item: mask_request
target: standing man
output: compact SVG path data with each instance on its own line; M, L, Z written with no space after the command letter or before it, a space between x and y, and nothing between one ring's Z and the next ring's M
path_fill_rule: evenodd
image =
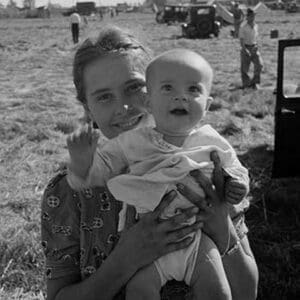
M263 61L259 52L257 43L258 35L258 27L255 21L255 13L252 9L248 8L246 17L247 21L241 27L239 33L240 42L241 46L241 70L242 84L242 88L249 88L258 89L260 82L260 76L263 66ZM251 61L254 65L254 75L251 80L248 73Z
M72 36L74 44L78 43L79 39L79 28L81 21L80 15L76 12L78 11L76 10L71 14L70 19L71 28Z
M239 6L239 3L237 2L235 2L233 8L234 27L234 37L237 38L238 38L239 34L239 29L241 24L244 19L244 14L242 10Z

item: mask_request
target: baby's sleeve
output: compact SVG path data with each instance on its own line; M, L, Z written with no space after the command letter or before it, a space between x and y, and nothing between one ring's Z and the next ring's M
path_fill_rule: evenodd
M80 254L80 222L79 199L75 191L71 189L66 180L66 173L62 172L52 179L45 190L42 200L41 211L41 235L42 245L46 259L46 274L49 280L72 275L80 278L80 272L79 260Z
M110 140L102 147L97 149L94 155L93 161L91 165L85 178L80 177L74 174L69 168L67 178L68 182L72 188L76 190L80 190L91 187L102 186L106 184L109 179L124 172L128 166L128 162L123 150L122 146L118 138Z

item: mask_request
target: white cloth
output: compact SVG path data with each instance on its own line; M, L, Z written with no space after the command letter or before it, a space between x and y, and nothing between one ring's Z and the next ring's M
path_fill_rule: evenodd
M242 24L239 31L239 38L244 40L244 43L247 45L252 45L257 44L258 34L258 27L256 23L255 22L253 27L252 27L246 22Z
M70 17L70 23L73 24L80 24L81 22L81 18L79 14L77 13L72 13Z
M198 193L204 195L202 190L189 174L191 170L200 168L210 179L213 168L213 164L210 159L210 154L214 149L218 152L223 169L232 177L238 178L248 186L249 182L248 171L242 166L230 144L209 125L205 125L193 131L181 147L174 146L163 140L163 135L152 128L146 127L125 132L114 139L108 141L101 149L97 149L93 162L86 179L79 178L70 171L67 178L71 188L80 189L92 186L101 186L107 184L110 191L115 198L127 204L134 205L138 213L153 211L167 191L174 189L177 182L185 183ZM178 252L174 252L160 258L155 264L161 277L162 284L168 279L184 280L189 283L196 261L201 235L201 230L195 234L195 238L191 246ZM166 209L161 217L168 218L176 214L179 210L193 205L178 192L178 195ZM126 204L119 214L119 230L124 229L126 214ZM174 266L182 266L176 271ZM195 218L189 221L194 222Z
M165 285L167 281L174 279L178 281L185 281L186 285L190 285L194 269L196 264L201 237L201 230L198 230L195 234L194 240L187 248L175 251L163 256L158 259L154 261L156 268L160 276L161 282L161 286Z
M180 148L163 141L163 136L152 128L148 127L125 132L114 139L108 141L101 149L97 149L92 166L86 179L79 178L69 171L68 180L73 189L81 189L93 186L99 186L107 184L115 198L125 203L134 205L139 213L143 213L154 210L165 193L173 187L176 182L184 182L199 193L204 193L188 174L190 170L201 168L209 178L212 172L213 164L210 160L210 154L212 150L217 150L224 170L232 177L241 179L247 186L249 182L248 171L240 164L232 146L209 125L205 125L198 129L193 131ZM172 208L166 210L165 217L172 216L178 207L185 208L191 205L189 201L182 199L172 202ZM120 219L120 224L125 224L124 220ZM122 225L118 227L122 230Z

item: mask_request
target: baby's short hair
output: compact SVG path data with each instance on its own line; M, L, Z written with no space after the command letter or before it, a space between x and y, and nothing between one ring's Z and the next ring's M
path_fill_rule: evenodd
M209 73L208 78L209 78L207 87L209 92L210 92L211 87L213 78L213 70L211 66L208 62L203 56L196 52L189 49L181 48L176 48L178 49L173 49L162 53L154 58L149 64L146 69L146 80L147 88L149 91L153 72L157 64L163 61L167 61L169 60L170 62L178 60L183 59L184 56L193 56L206 66Z

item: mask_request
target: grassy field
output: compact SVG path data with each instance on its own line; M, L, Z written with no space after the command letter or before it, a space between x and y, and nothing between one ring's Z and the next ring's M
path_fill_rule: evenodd
M83 112L76 100L71 75L73 54L76 48L71 41L68 20L60 17L45 20L15 19L0 19L0 225L0 299L44 299L45 279L43 273L44 259L40 244L40 202L44 187L66 157L66 135L80 125ZM274 113L275 97L272 92L276 82L277 58L277 39L270 39L270 29L279 29L279 38L287 38L291 31L300 38L300 21L299 14L287 14L279 11L258 19L261 36L261 52L266 66L262 75L262 89L255 91L244 91L231 88L240 84L239 63L239 41L230 37L230 27L222 28L219 39L191 40L180 38L180 26L157 25L152 14L121 14L118 18L112 19L107 18L102 22L90 20L89 24L81 33L81 38L92 29L97 30L109 22L127 28L146 41L155 53L176 47L186 47L202 53L212 65L215 71L214 84L212 94L215 100L205 121L210 123L233 144L241 159L250 171L252 205L247 214L247 219L250 230L249 236L257 261L260 273L259 295L257 299L295 299L300 289L300 269L299 265L300 251L299 228L300 202L300 181L292 180L270 180L273 153Z

